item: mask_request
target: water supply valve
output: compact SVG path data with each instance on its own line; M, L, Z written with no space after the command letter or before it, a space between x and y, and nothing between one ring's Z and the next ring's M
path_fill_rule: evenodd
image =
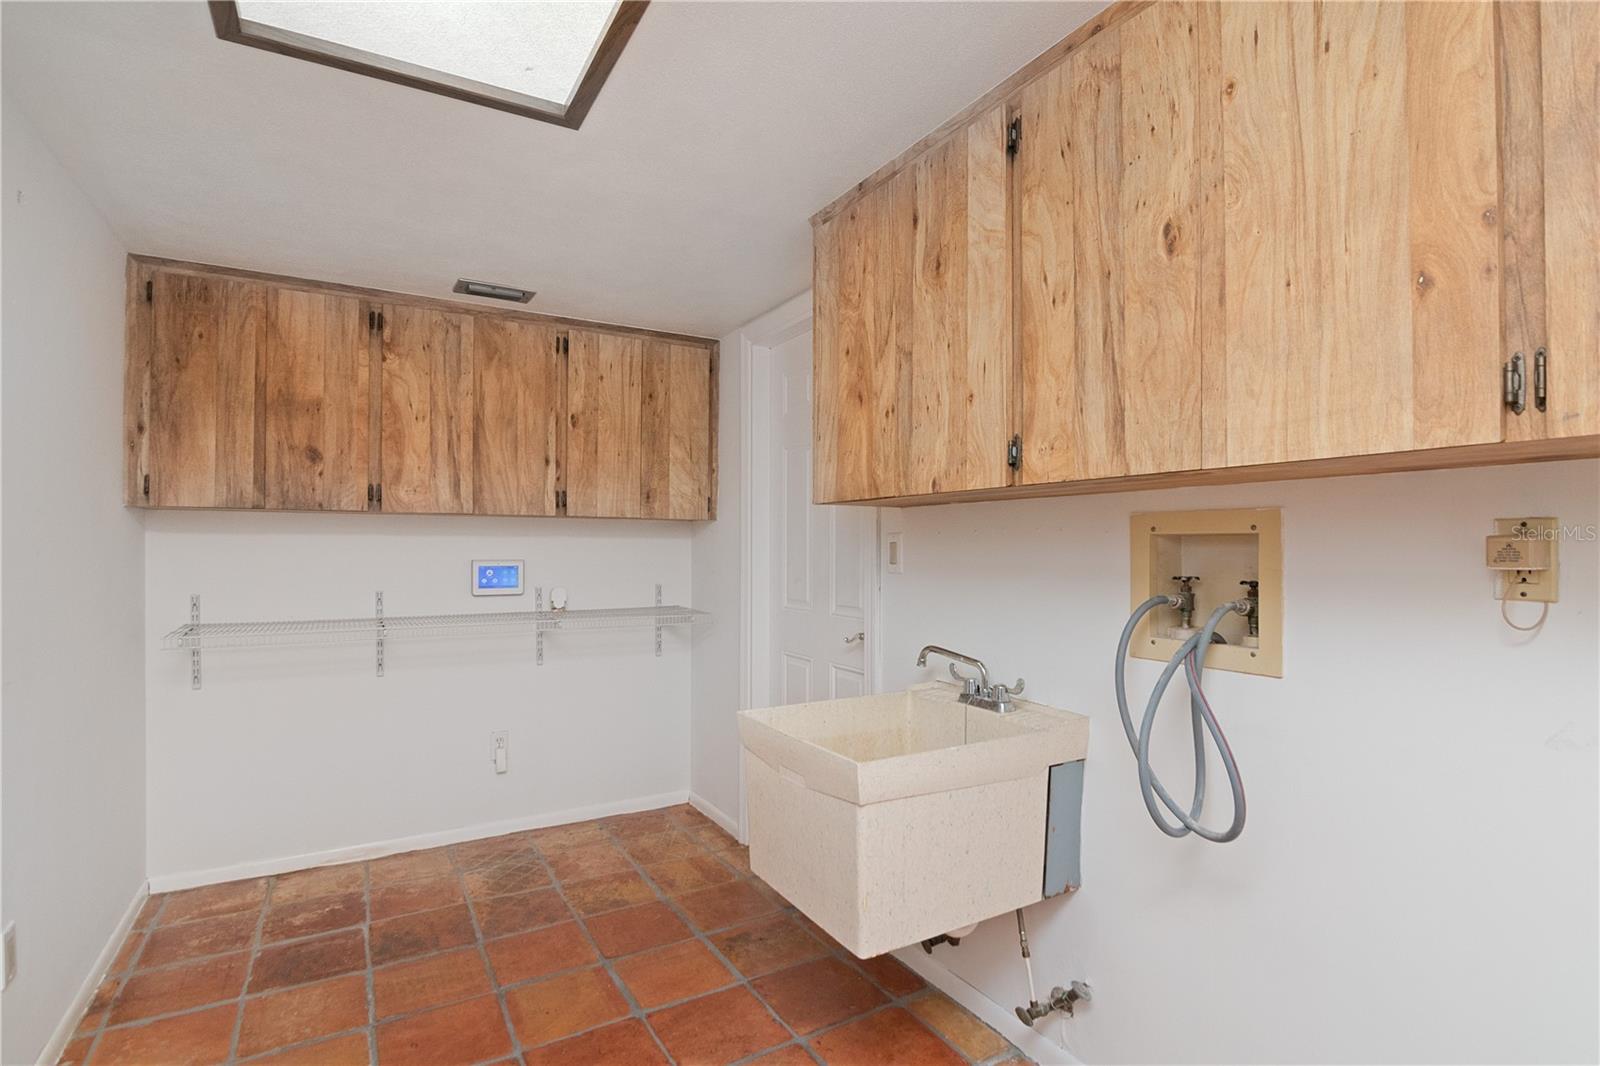
M1248 635L1252 637L1259 637L1259 580L1242 580L1239 585L1247 587L1247 596L1249 604L1247 615Z
M1085 982L1073 980L1068 988L1057 987L1053 988L1047 1003L1032 1002L1026 1006L1016 1008L1015 1013L1024 1024L1032 1027L1035 1021L1055 1011L1061 1011L1072 1017L1076 1002L1092 1002L1092 989Z
M1195 608L1195 596L1193 584L1200 580L1199 576L1189 575L1175 575L1171 579L1179 584L1178 598L1179 602L1176 606L1180 617L1180 627L1186 629L1190 628Z

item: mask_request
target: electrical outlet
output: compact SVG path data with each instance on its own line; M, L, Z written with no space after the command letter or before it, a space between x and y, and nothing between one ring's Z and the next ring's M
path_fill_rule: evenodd
M1494 586L1495 596L1512 602L1558 603L1559 564L1557 548L1560 526L1556 517L1496 518L1495 532L1488 546L1486 564L1498 574ZM1525 560L1530 569L1513 569L1514 563Z
M17 950L15 921L5 924L3 935L4 971L4 987L8 987L16 977L17 971Z
M491 733L492 762L496 774L504 774L508 772L509 731L502 730Z

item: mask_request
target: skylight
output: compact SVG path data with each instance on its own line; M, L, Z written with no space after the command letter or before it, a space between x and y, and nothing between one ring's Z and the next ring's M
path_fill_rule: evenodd
M638 0L526 0L517 3L488 0L388 0L378 3L355 0L237 0L212 6L218 37L573 127L578 125L646 5Z

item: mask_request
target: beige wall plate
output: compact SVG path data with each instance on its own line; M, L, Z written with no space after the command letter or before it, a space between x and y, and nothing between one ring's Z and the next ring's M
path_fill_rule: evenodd
M1559 555L1558 551L1559 521L1557 517L1532 517L1501 518L1495 519L1495 535L1500 536L1515 536L1536 537L1548 545L1548 568L1543 570L1500 570L1494 585L1495 598L1515 602L1558 603Z
M1196 606L1191 625L1198 629L1214 607L1247 594L1241 580L1259 581L1259 631L1253 647L1248 646L1246 620L1237 614L1226 617L1217 630L1229 643L1211 647L1206 656L1206 667L1276 677L1282 677L1282 630L1284 614L1281 513L1277 508L1135 513L1130 520L1130 610L1152 596L1177 592L1176 575L1196 575L1200 579L1194 586ZM1166 661L1176 654L1187 634L1179 629L1180 621L1174 608L1158 608L1145 617L1135 635L1130 650L1135 657Z

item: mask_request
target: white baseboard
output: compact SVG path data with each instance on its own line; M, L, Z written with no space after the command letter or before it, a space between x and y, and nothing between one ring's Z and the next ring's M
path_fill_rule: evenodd
M374 858L534 829L681 804L690 799L687 791L683 790L475 825L371 843L193 871L151 875L148 890L158 893Z
M728 814L709 801L692 792L688 796L689 804L704 814L736 839L740 838L738 819Z
M1031 1059L1043 1066L1083 1066L1072 1054L1031 1027L1024 1025L1012 1010L995 1002L916 945L894 952L895 956L930 983L992 1027Z
M54 1066L72 1037L86 1009L133 925L150 892L148 883L141 883L129 904L44 1048L38 1060L40 1066Z

